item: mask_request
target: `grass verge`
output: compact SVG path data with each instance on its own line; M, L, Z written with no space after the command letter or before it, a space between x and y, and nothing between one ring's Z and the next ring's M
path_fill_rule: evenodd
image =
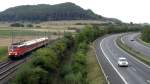
M130 47L125 44L124 45L121 41L121 37L119 37L116 41L117 45L121 48L127 52L141 61L148 65L150 65L150 57L148 56L146 56L137 51Z
M146 46L150 47L150 43L148 43L142 40L140 36L137 36L136 39L137 41L145 46Z
M8 58L7 54L7 50L8 51L6 46L2 46L1 48L0 46L0 61L6 60Z
M94 50L92 46L91 46L87 54L87 67L88 71L87 69L88 74L87 75L87 79L89 83L90 84L107 84L106 80L105 79L104 74L102 72L101 68L100 68L96 58Z

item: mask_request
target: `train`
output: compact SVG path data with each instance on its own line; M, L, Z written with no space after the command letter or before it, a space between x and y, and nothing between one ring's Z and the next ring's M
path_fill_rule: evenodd
M49 41L48 37L44 37L40 38L27 41L16 43L11 44L8 48L8 54L9 58L16 58L21 57L30 52L36 49L48 44L49 42Z

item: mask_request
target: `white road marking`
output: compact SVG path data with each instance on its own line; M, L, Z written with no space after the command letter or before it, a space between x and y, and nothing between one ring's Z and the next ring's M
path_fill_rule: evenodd
M124 45L126 43L124 42L123 37L121 37L121 41Z
M100 43L100 47L102 51L102 52L108 61L117 73L123 81L125 84L129 84L128 83L125 79L115 67L109 59L107 55L104 51L102 47L102 42L105 41L103 40L107 38L107 37L103 39Z
M135 71L137 70L133 67L130 67Z
M108 77L104 71L104 69L103 69L101 64L99 60L98 61L98 56L96 52L96 49L93 47L95 51L96 57L97 60L102 71L107 81L107 84L110 84L110 81L109 83Z
M150 66L142 62L133 56L132 56L121 48L117 45L115 39L113 40L117 48L124 52L125 53L129 56L131 57L138 62L142 64L148 68L150 68Z

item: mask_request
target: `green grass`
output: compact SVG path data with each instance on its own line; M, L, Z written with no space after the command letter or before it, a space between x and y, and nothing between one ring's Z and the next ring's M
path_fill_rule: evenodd
M122 43L120 38L122 37L119 37L116 41L117 45L121 48L127 52L141 61L148 65L150 65L150 57L148 56L146 56L137 51L130 47L125 44Z
M0 30L0 36L8 36L8 37L12 35L12 34L16 36L28 36L41 35L39 36L43 35L44 37L45 33L45 32L34 31L28 30L12 30L14 31L10 30Z
M137 36L136 39L137 41L146 46L150 47L150 43L148 43L142 40L140 36Z
M0 47L0 61L6 60L8 58L7 51L8 53L7 47Z
M87 58L87 70L88 68L87 72L88 70L87 79L89 83L90 84L107 84L106 80L105 79L104 74L102 72L101 68L100 68L95 55L94 49L90 48L87 55L88 55Z

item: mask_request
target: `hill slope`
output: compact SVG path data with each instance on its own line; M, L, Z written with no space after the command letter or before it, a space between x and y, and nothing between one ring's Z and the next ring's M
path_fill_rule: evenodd
M6 10L2 12L0 12L0 21L41 21L58 20L88 20L88 19L92 20L105 19L102 16L95 14L90 10L85 10L82 8L72 3L68 2L66 3L59 4L53 5L42 4L36 5L26 5L13 7Z

